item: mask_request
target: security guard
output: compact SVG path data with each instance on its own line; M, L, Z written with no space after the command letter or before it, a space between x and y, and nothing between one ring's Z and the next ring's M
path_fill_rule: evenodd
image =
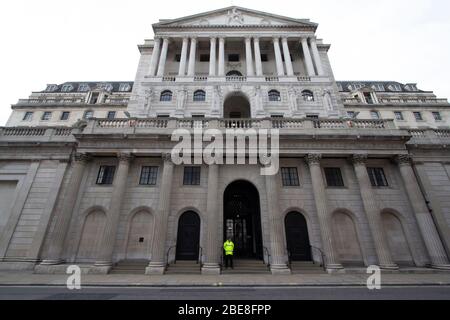
M234 244L229 237L225 242L223 246L225 253L225 266L227 270L230 263L231 268L234 269L233 264L233 256Z

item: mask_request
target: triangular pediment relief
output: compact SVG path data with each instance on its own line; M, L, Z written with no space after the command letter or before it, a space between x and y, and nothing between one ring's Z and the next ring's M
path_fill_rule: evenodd
M316 27L316 24L304 19L295 19L252 10L234 6L218 10L195 15L171 20L163 20L153 26L156 27L197 27L220 26L271 26L275 27L286 26L293 26Z

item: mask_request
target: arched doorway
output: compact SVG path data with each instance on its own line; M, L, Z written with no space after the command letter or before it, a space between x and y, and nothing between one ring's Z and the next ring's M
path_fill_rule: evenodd
M232 183L227 187L224 193L224 224L223 228L224 242L228 236L233 240L235 247L234 254L236 258L263 259L262 230L261 225L259 193L255 186L249 182L240 180Z
M106 222L106 216L104 212L99 210L97 210L88 214L85 219L82 231L81 238L78 248L77 255L77 262L93 262L97 259L103 236L105 228Z
M333 236L334 243L335 243L339 261L345 265L356 266L364 265L364 261L360 244L356 227L353 218L345 212L340 211L334 213L332 220Z
M188 211L183 213L179 219L178 226L177 240L176 255L176 260L198 260L199 256L200 229L200 219L197 213L192 211Z
M241 93L233 93L226 98L224 102L224 118L251 118L251 113L250 104L246 96Z
M291 212L285 216L285 226L286 234L287 248L289 252L291 261L312 261L311 253L311 249L306 220L304 216L297 212Z
M381 213L381 218L384 228L384 232L386 237L393 261L399 265L411 266L414 265L412 256L408 242L403 229L402 223L397 216L390 212L386 211Z
M126 259L131 260L148 260L150 256L151 245L153 236L153 217L149 212L145 211L138 211L133 217L130 222L129 231L126 250Z

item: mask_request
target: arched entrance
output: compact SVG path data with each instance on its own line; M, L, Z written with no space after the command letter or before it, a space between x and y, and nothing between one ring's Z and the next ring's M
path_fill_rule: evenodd
M290 255L291 261L312 261L311 253L311 249L308 232L306 220L303 215L297 212L291 212L285 216L285 224L287 247Z
M126 251L126 260L144 260L149 259L150 255L150 251L153 235L153 217L149 212L145 211L138 211L133 217L130 222Z
M246 96L241 93L233 93L226 98L224 102L224 118L251 118L251 112L250 103Z
M200 230L200 219L197 213L192 211L188 211L183 213L179 219L178 226L177 240L176 255L176 260L198 260L199 254Z
M104 212L99 210L97 210L88 214L88 215L85 219L81 235L81 239L78 247L77 256L77 262L94 262L98 257L99 252L105 228L106 222L106 216Z
M255 186L249 182L240 180L232 183L227 187L224 193L224 224L223 228L224 242L228 236L232 239L235 245L235 250L234 254L236 258L263 259L262 231L261 227L260 206L259 193Z

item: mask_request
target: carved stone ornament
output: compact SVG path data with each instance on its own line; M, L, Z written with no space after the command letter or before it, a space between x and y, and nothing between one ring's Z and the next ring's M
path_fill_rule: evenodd
M308 154L305 158L306 163L309 165L320 165L320 161L322 157L322 155L320 154Z
M399 155L395 157L395 160L398 165L403 166L403 165L410 166L412 162L412 158L411 155L405 154L403 155Z
M352 160L353 164L358 165L365 165L367 161L368 157L368 155L366 154L355 154L354 156L353 154Z
M231 10L229 10L227 15L228 17L228 24L243 24L244 22L244 18L241 12L236 9L238 8L234 8Z
M91 160L92 158L89 154L83 153L75 153L74 156L74 161L77 162L83 162L85 163Z
M132 160L133 158L133 156L129 153L119 153L117 156L119 160L119 162L128 162Z
M163 153L162 156L163 161L166 163L166 162L168 163L172 163L172 158L171 153Z

